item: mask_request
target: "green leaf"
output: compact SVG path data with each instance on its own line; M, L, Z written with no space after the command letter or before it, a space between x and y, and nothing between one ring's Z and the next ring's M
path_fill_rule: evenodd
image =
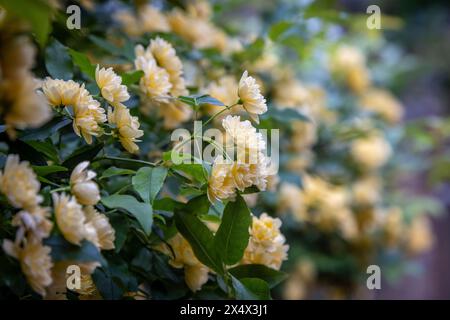
M111 43L107 41L102 38L98 37L94 35L89 35L88 37L93 43L107 52L108 52L114 55L121 55L121 49L117 47Z
M270 289L267 283L263 280L256 278L244 278L239 280L232 276L232 284L235 291L236 299L241 300L270 300Z
M45 65L47 70L51 77L57 79L68 80L73 79L73 66L71 58L68 52L66 47L62 45L59 41L53 39L47 47L45 51Z
M72 120L59 117L56 117L38 129L26 130L22 136L19 138L24 141L37 140L44 140L52 135L62 128L72 123Z
M127 217L121 212L115 212L107 214L109 221L112 227L114 228L115 232L115 239L114 243L115 247L115 252L120 252L120 251L125 243L128 234L129 228L129 223Z
M122 78L122 84L128 86L135 83L139 82L139 81L144 74L145 73L141 70L135 70L137 71L132 71L120 74L120 75Z
M224 272L223 264L220 256L215 249L214 242L214 237L212 233L205 224L200 221L196 216L180 210L175 210L175 222L178 230L190 244L197 258L204 264L222 276Z
M112 256L108 257L108 264L96 269L93 274L92 277L97 288L104 299L120 299L125 292L134 292L138 290L138 285L136 277L131 274L126 261L116 254Z
M54 173L59 172L63 172L68 171L68 169L64 167L56 165L53 165L49 166L32 166L33 169L38 176L45 176Z
M163 211L172 212L176 209L175 208L183 206L183 203L177 201L167 197L160 199L155 199L153 202L153 209L156 210Z
M55 147L51 141L46 140L45 142L41 141L33 141L29 140L31 141L25 141L25 143L29 145L37 151L40 152L46 156L51 160L59 164L59 160L58 151Z
M214 238L214 244L217 252L220 252L225 264L232 265L240 261L248 244L249 236L249 230L252 220L251 214L243 198L239 194L234 202L229 201L224 210L221 224Z
M148 203L144 203L140 202L132 196L128 195L112 195L107 197L102 198L101 201L106 207L111 208L119 208L125 210L133 215L138 221L146 235L150 235L153 221L153 213L152 206Z
M152 203L156 197L162 187L167 175L167 168L163 167L141 167L137 172L135 176L133 176L132 181L133 186L143 200L148 203Z
M84 161L91 161L100 151L104 147L103 143L99 143L95 145L89 145L79 148L66 159L62 164L65 168L66 167L71 170L72 169L81 162Z
M136 269L137 269L143 273L149 273L151 270L153 257L151 252L146 248L141 248L138 252L138 254L133 258L131 262L131 266Z
M293 26L293 23L288 21L281 21L279 22L274 24L270 27L269 32L269 37L272 41L276 41L288 30Z
M100 252L95 245L89 242L90 241L83 240L79 246L72 244L59 235L54 235L44 240L44 244L51 247L51 256L54 261L65 261L88 262L92 262L97 261L101 263L101 264L105 264L105 261Z
M113 300L116 299L121 299L125 289L121 288L118 278L114 278L114 276L108 268L96 268L92 276L93 281L101 296L105 299Z
M135 173L135 171L130 169L119 168L115 167L110 167L106 169L101 176L100 179L103 179L115 176L122 175L130 175Z
M206 94L201 95L181 96L177 98L181 101L187 104L196 108L202 105L207 104L215 105L220 106L225 106L225 104L217 99Z
M230 273L235 277L239 279L253 277L261 279L267 282L267 283L271 289L283 281L287 278L287 274L283 272L270 268L264 265L256 264L249 264L245 265L240 265L229 270Z
M197 196L189 200L185 207L185 210L193 214L198 216L201 215L206 215L208 212L211 204L207 196L208 195L203 194L199 196Z
M91 64L91 63L88 57L83 53L81 53L69 48L69 52L72 58L73 63L79 67L81 71L92 79L95 80L95 66Z
M202 184L207 182L208 180L208 171L202 164L196 163L186 164L188 163L180 163L182 164L177 164L172 166L171 168L177 171L180 171L186 174L191 178L198 182Z
M236 53L235 56L241 61L252 61L257 59L260 57L264 50L265 44L264 39L260 38L256 38L254 42L250 44L242 51Z
M0 0L0 6L10 13L11 13L27 21L31 25L31 29L41 47L44 47L51 29L51 18L53 14L53 10L46 1L40 0L35 0L31 1L27 0Z

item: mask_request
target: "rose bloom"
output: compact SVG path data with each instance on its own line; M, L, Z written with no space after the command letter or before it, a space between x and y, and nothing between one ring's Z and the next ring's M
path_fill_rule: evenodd
M130 97L126 86L121 84L123 79L115 73L112 68L104 69L106 68L101 68L97 64L95 75L96 82L101 91L102 96L112 105L114 106L128 100Z
M9 240L4 240L3 245L3 250L9 255L14 257L19 260L21 268L27 279L32 289L42 296L46 295L45 288L49 286L52 282L51 269L53 265L50 254L51 248L42 244L41 241L35 238L31 237L25 243L23 247L19 247Z
M16 155L8 155L3 172L0 171L0 191L7 197L9 202L16 208L33 209L42 201L42 197L38 193L40 188L40 184L35 173L34 172L27 161L19 162L19 157Z
M143 131L139 129L140 124L138 118L130 115L130 111L124 106L119 107L115 107L114 111L109 107L108 114L108 122L117 126L117 132L120 141L122 145L127 151L131 153L135 153L139 151L139 148L135 142L140 141L136 139L144 135Z
M264 213L259 218L254 216L252 226L250 232L250 236L249 243L244 253L244 256L241 262L243 264L262 264L274 269L279 270L283 261L287 259L287 253L289 246L285 244L285 237L280 232L281 220L277 218L273 218Z
M80 204L78 204L75 198L67 196L64 194L59 195L53 192L52 197L53 195L54 210L56 222L59 228L65 239L73 244L79 245L82 240L86 238L85 217L84 213Z
M390 146L388 142L379 134L373 134L367 137L364 137L354 141L351 146L351 153L354 159L364 167L369 170L373 170L378 168L384 165L387 161L391 155L392 151Z
M96 173L91 170L86 170L89 165L89 161L84 161L77 165L72 172L70 179L71 188L71 192L76 198L78 202L83 205L93 205L97 204L100 199L100 192L97 184L92 180L96 177Z
M264 114L267 110L266 100L265 99L260 92L259 86L256 81L253 77L249 76L247 71L245 71L242 76L239 82L238 91L238 95L240 99L244 109L248 112L249 116L256 122L259 123L258 115Z
M205 284L208 280L208 275L209 269L200 262L195 256L191 246L182 236L182 235L178 233L167 241L173 250L172 252L165 244L160 245L157 249L171 257L169 264L175 268L184 268L185 276L185 281L189 288L194 292L200 290L203 284Z

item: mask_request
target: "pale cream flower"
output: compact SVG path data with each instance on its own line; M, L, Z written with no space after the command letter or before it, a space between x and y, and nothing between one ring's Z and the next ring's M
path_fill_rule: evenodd
M30 70L34 66L35 48L29 38L21 33L17 33L14 27L10 28L6 27L1 29L0 42L0 95L2 102L0 109L6 125L6 131L11 139L15 139L16 135L15 128L23 129L28 128L35 128L45 123L51 116L50 109L43 98L36 91L36 85L34 77Z
M289 210L297 219L302 220L306 220L307 218L306 207L304 203L302 190L296 185L291 183L285 183L281 184L278 202L278 211L283 214Z
M84 213L80 204L78 204L75 198L67 196L64 194L59 195L55 193L51 195L53 196L54 211L57 225L66 240L74 244L79 245L83 239L85 239L87 233L85 226L85 217Z
M51 248L42 244L38 239L31 239L25 243L23 247L17 246L9 240L4 240L3 245L3 251L19 260L21 268L27 279L32 289L42 296L46 295L45 288L49 286L52 282L51 269L53 265L50 254Z
M51 111L46 102L46 99L35 91L36 87L35 80L30 76L20 78L16 78L13 80L8 80L3 83L3 99L10 102L9 108L6 112L4 119L6 125L10 128L12 127L21 129L38 127L51 118Z
M354 200L357 204L364 205L373 205L379 201L381 196L380 192L381 190L381 182L379 178L375 175L371 175L362 178L356 181L355 182L352 187L352 195Z
M138 20L140 25L141 25L144 32L170 32L170 26L165 15L158 9L151 5L145 5L140 7L138 13Z
M192 115L192 108L185 104L177 100L177 101L168 102L164 102L158 103L159 107L159 114L163 117L164 121L164 129L173 129L179 126L184 122L190 119Z
M287 107L288 108L297 108L303 110L308 110L309 108L310 93L305 85L293 77L289 75L288 77L280 80L276 82L274 90L274 100L277 106L281 108Z
M385 90L372 88L364 93L362 97L360 102L362 107L368 110L376 113L386 120L391 123L398 123L403 115L403 107L401 104L392 94Z
M115 240L115 231L112 227L108 219L104 214L100 213L92 206L87 206L84 210L85 215L86 219L86 223L92 225L96 232L96 236L92 242L99 248L103 250L110 250L115 248L114 242Z
M58 79L52 79L48 77L44 80L42 86L42 90L47 99L48 103L53 107L66 106L74 106L78 105L79 98L80 92L80 85L71 79L67 81Z
M317 127L315 123L303 121L295 120L291 122L292 129L291 146L294 151L299 152L304 151L304 150L312 147L316 143L317 139Z
M251 125L250 121L240 121L240 116L228 116L221 122L226 132L227 153L230 153L230 148L236 155L236 160L231 168L231 172L236 188L242 191L246 188L252 185L256 186L261 190L265 190L267 181L267 176L269 175L268 164L268 160L263 153L266 147L265 142L261 134L257 132L255 128Z
M266 147L266 144L261 133L257 132L256 128L252 126L251 122L247 120L241 121L239 116L229 116L222 120L222 125L226 133L226 143L229 147L230 143L237 148L237 159L243 163L256 163L258 159L258 154L264 151Z
M239 82L238 93L239 97L244 109L248 112L249 116L256 122L259 123L258 115L264 114L267 110L266 100L265 99L260 92L260 88L256 81L253 77L249 76L247 71L245 71L242 76Z
M262 264L274 269L279 270L283 261L287 259L287 253L289 246L285 244L285 237L280 232L281 220L277 218L273 218L264 213L259 217L253 216L252 226L250 230L250 234L249 243L244 253L243 259L241 260L241 264Z
M194 47L201 49L204 48L216 48L222 52L229 52L228 44L231 44L230 40L225 33L209 21L205 19L199 19L198 15L193 11L186 13L176 8L169 13L167 17L169 23L172 31L188 42L192 43Z
M122 25L123 29L127 35L132 36L138 36L142 34L143 32L140 22L129 10L118 10L114 15L114 19L120 23Z
M233 178L231 174L231 169L234 164L224 161L226 160L219 158L216 158L211 171L211 175L208 182L208 189L207 194L209 199L213 204L215 201L219 201L229 199L233 199L235 195L235 183Z
M101 94L111 105L116 106L128 100L130 97L126 86L121 84L123 79L115 73L112 68L104 69L106 68L101 68L97 64L95 75L96 82L101 91Z
M405 230L405 225L403 219L403 213L401 209L397 207L391 207L379 212L378 220L380 220L384 238L384 242L387 247L392 248L398 247L400 243Z
M96 289L95 285L93 282L91 275L100 264L97 262L85 262L81 263L78 261L56 261L50 273L53 279L52 284L47 288L46 293L47 293L45 298L49 300L67 300L66 293L67 295L67 282L69 275L67 272L67 268L71 265L79 266L81 275L80 278L80 289L74 289L74 291L80 294L79 299L83 300L88 299L100 299L101 297Z
M73 126L74 131L78 136L82 136L88 144L92 144L92 136L101 136L103 133L103 129L99 124L106 122L106 117L104 109L100 107L100 103L96 100L92 100L90 104L81 104L74 108L75 114L74 113Z
M391 155L392 151L390 144L385 140L381 134L374 133L366 137L361 138L354 141L351 146L351 154L356 161L369 170L373 170L378 168L384 165L388 160Z
M131 36L139 36L147 32L170 32L170 26L164 14L158 9L151 5L145 5L141 6L140 5L136 16L128 10L120 10L115 13L114 17L122 26L125 32L126 33Z
M333 54L330 64L330 67L333 72L344 78L350 88L356 93L362 93L369 87L370 83L369 71L366 66L366 61L364 55L358 48L345 45L338 47Z
M163 39L159 37L155 38L150 41L149 49L157 63L158 66L166 70L170 76L171 83L173 82L182 75L183 71L183 67L181 61L177 55L175 50L171 44Z
M36 49L29 37L24 35L11 34L16 30L9 30L7 28L2 28L2 32L0 40L1 51L0 64L1 73L3 79L22 79L30 76L30 71L34 64Z
M108 114L108 122L117 126L117 133L120 141L122 145L129 153L135 153L140 149L135 142L139 141L138 138L144 135L143 130L139 130L140 124L138 118L139 117L131 116L129 109L123 106L118 106L113 110L109 107Z
M314 265L311 261L307 260L300 260L297 264L289 279L287 281L284 287L283 297L288 300L300 300L306 298L309 290L312 286L316 280L317 276L317 271Z
M182 236L182 235L178 233L167 241L173 250L171 250L164 244L157 247L157 249L170 256L169 264L176 268L184 268L185 276L185 281L189 288L194 292L200 290L203 285L208 281L208 275L209 269L205 266L196 258L191 246Z
M147 97L157 99L163 99L167 98L172 88L172 84L170 81L170 76L166 70L157 66L155 59L150 59L146 60L144 57L140 56L135 59L135 66L137 70L142 70L144 73L143 77L140 80L140 89Z
M0 171L0 191L7 197L9 202L16 208L23 208L27 210L31 210L37 206L42 202L42 197L38 193L40 188L40 184L35 173L34 172L27 161L19 162L19 157L16 155L8 155L3 172Z
M290 158L286 164L286 169L290 171L302 174L310 167L314 160L315 155L310 149L306 149L301 152L302 153L297 154Z
M189 2L187 5L186 10L190 16L195 17L199 19L206 20L210 19L212 15L212 11L211 4L207 1L199 0L195 0L197 1Z
M78 202L83 205L93 205L97 204L100 199L100 192L97 184L92 180L96 177L96 173L91 170L86 170L89 165L89 161L84 161L77 165L73 170L70 178L71 192L76 198Z
M429 220L425 215L420 215L414 217L411 222L407 229L406 236L406 243L407 249L409 254L414 255L420 254L432 248L434 241L434 237L431 225Z
M144 75L140 81L140 89L149 99L141 105L141 111L148 115L154 107L158 110L159 115L164 118L164 127L167 129L173 129L190 118L193 112L190 107L176 99L176 97L188 94L183 76L183 70L181 61L176 54L176 51L170 43L158 37L158 38L152 39L147 49L140 45L135 47L135 52L136 56L135 63L135 69L144 71Z
M357 226L356 221L349 208L349 194L346 188L334 185L318 177L306 175L302 175L303 185L302 189L295 185L291 184L283 184L280 191L279 206L278 208L281 213L290 211L295 219L301 222L308 222L327 232L339 231L343 237L349 239L354 238L357 234Z
M43 83L42 90L47 99L48 103L53 107L68 106L72 107L73 111L73 127L74 131L78 136L82 136L88 144L92 144L92 136L99 136L104 132L100 124L106 121L105 111L100 105L85 88L84 85L80 85L72 80L65 81L63 80L47 78Z
M32 237L35 239L41 240L49 236L53 226L53 222L49 219L50 217L50 213L49 208L36 207L31 210L23 210L15 214L12 220L11 225L18 227L16 234L16 243L21 243L28 236Z

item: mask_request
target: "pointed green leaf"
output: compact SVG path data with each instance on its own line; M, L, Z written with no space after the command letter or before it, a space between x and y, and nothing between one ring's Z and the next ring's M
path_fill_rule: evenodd
M230 273L235 277L239 279L255 277L263 280L267 282L270 288L274 287L287 278L287 274L283 272L270 268L264 265L256 264L248 264L246 265L240 265L229 270Z
M132 183L134 188L145 202L153 202L163 185L167 174L167 168L163 167L143 167L138 170L136 174L132 179Z
M102 198L101 202L108 208L120 208L132 214L137 220L141 226L147 236L150 234L153 221L153 213L152 206L148 203L144 203L140 202L135 198L129 195L112 195L107 197Z
M248 244L249 236L249 230L252 220L251 214L243 198L239 194L234 202L229 201L224 210L221 224L214 238L214 244L217 251L222 253L221 254L226 265L232 265L240 261Z
M175 214L175 222L178 230L190 244L198 260L219 274L223 275L224 270L221 258L214 246L214 237L212 233L205 224L200 221L196 216L176 209Z

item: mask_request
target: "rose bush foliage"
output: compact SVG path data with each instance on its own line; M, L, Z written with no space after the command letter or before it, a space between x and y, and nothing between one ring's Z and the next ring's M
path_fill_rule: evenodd
M148 3L136 0L133 4L115 1L80 1L82 29L69 30L66 25L66 1L19 1L0 1L0 112L1 116L0 233L0 296L5 298L88 299L215 299L219 298L258 299L279 298L298 299L318 294L328 297L349 297L358 287L368 264L389 262L397 268L406 258L430 248L432 239L425 213L439 206L429 198L429 207L413 208L390 192L397 189L388 175L397 165L393 154L401 140L403 105L382 86L389 84L389 78L372 71L384 69L381 57L368 64L366 53L381 52L386 44L380 39L361 41L357 34L327 35L337 24L349 25L358 18L341 19L333 10L325 15L318 4L298 5L299 18L289 13L289 5L282 2L283 20L276 16L256 34L237 27L220 16L220 7L201 1ZM188 142L171 142L172 130L182 127L193 131L195 120L203 120L204 128L217 128L226 134L227 150L218 149L219 156L212 162L174 163L172 155ZM267 168L269 144L257 130L280 129L280 171L275 174ZM66 285L68 266L77 265L81 271L81 286L70 291ZM228 148L241 151L242 158L228 159ZM200 150L216 144L213 140L201 137ZM308 27L314 17L320 20L319 30Z

